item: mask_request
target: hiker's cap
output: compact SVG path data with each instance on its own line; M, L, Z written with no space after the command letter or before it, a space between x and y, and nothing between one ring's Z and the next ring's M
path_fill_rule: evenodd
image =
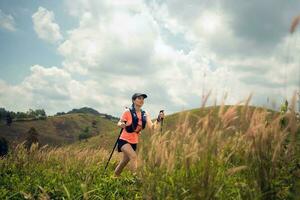
M135 93L134 95L133 93L132 100L135 100L137 97L142 96L145 98L143 99L147 98L147 95L142 93Z

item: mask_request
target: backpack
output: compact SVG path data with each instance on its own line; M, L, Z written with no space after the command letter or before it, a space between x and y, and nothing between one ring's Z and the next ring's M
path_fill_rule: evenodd
M138 126L138 122L139 120L134 107L133 105L129 110L131 114L132 119L132 123L131 126L126 126L126 131L129 133L133 133L137 127ZM146 112L142 110L141 109L142 125L142 129L144 129L146 124Z

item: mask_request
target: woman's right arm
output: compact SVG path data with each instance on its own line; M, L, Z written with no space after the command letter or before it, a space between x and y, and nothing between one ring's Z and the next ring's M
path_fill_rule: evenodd
M117 125L117 126L121 128L125 128L126 126L126 122L122 121L123 120L120 120Z
M130 115L129 117L130 113L130 112L127 108L123 113L121 117L120 118L119 123L118 121L117 126L121 128L125 128L127 124L127 121L130 125L131 121L129 121Z

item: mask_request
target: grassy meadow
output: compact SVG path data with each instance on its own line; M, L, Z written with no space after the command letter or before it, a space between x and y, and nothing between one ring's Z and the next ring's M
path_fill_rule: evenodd
M290 112L281 115L276 112L261 108L252 107L248 105L249 99L242 105L205 107L166 116L163 131L143 131L138 149L138 155L139 163L137 176L133 176L130 170L130 165L125 168L121 178L113 178L113 171L122 155L115 152L106 172L103 170L114 143L113 139L105 140L105 145L101 145L101 136L96 136L84 142L58 147L33 145L28 153L20 144L5 157L0 159L0 199L220 199L224 200L237 199L300 199L300 125L293 108L294 103L292 103ZM117 139L118 130L113 135Z

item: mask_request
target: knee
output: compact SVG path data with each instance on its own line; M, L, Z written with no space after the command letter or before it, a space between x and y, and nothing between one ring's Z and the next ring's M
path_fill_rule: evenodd
M136 161L137 160L137 156L138 155L134 154L130 156L130 160L132 161Z

